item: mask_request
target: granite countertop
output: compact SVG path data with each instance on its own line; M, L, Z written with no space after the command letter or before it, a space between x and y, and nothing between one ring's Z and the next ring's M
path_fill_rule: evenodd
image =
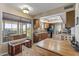
M9 43L11 46L15 46L26 42L28 42L30 41L25 39L27 38L21 38L23 39L14 40L9 42Z
M38 33L34 33L37 34L46 33L48 32L36 32Z

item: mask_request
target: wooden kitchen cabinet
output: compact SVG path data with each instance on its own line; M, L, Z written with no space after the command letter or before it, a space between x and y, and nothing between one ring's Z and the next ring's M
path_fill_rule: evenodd
M37 34L33 36L33 42L35 43L45 39L48 38L48 33L42 33L44 32L40 33L37 33Z
M8 45L8 51L9 55L13 56L21 52L22 52L22 45L20 43L19 45L11 46L13 45Z
M39 41L39 36L37 35L33 35L33 42L35 43Z
M66 27L71 27L75 26L75 10L67 12L66 13Z
M41 40L48 38L48 33L42 33L41 36Z

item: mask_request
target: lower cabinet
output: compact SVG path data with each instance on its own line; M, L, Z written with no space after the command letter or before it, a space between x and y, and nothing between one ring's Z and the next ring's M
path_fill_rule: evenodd
M13 56L21 52L22 52L22 45L20 43L19 45L15 45L15 46L8 45L8 54L12 56Z
M36 43L47 38L48 38L48 33L40 33L35 36L34 34L33 37L33 42Z
M36 43L39 41L39 36L37 35L38 36L34 35L33 36L33 42Z

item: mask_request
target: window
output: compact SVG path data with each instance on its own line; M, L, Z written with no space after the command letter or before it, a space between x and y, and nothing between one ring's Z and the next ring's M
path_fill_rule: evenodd
M19 25L19 34L26 34L27 30L26 28L28 27L26 27L27 23L20 22Z
M18 22L13 21L10 21L6 20L8 21L4 20L3 23L3 42L11 41L8 39L8 35L9 36L12 34L18 34L18 30L17 32L18 26L17 27Z
M13 34L18 34L17 28L18 30L17 23L18 22L15 22L11 24L11 28L13 32Z
M32 37L32 33L31 28L32 30L31 25L31 24L26 22L26 23L14 21L8 20L3 20L3 42L7 42L10 41L9 36L13 34L26 34L27 36L27 38L31 38Z
M18 31L19 29L19 34L23 34L23 28L22 24L24 23L20 22L19 21L19 26Z
M7 23L4 24L4 36L8 36L9 32L10 34L11 28L11 24L7 22Z
M26 24L23 24L23 34L26 34Z
M30 23L28 23L27 26L27 38L31 38L32 36L32 29L31 31L32 28Z

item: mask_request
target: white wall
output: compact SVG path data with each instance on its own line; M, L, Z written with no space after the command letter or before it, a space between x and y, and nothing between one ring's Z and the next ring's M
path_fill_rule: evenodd
M75 6L75 39L79 42L79 24L77 24L77 17L79 17L79 3L76 4L76 6ZM79 21L79 19L78 20ZM76 24L77 24L77 25Z

